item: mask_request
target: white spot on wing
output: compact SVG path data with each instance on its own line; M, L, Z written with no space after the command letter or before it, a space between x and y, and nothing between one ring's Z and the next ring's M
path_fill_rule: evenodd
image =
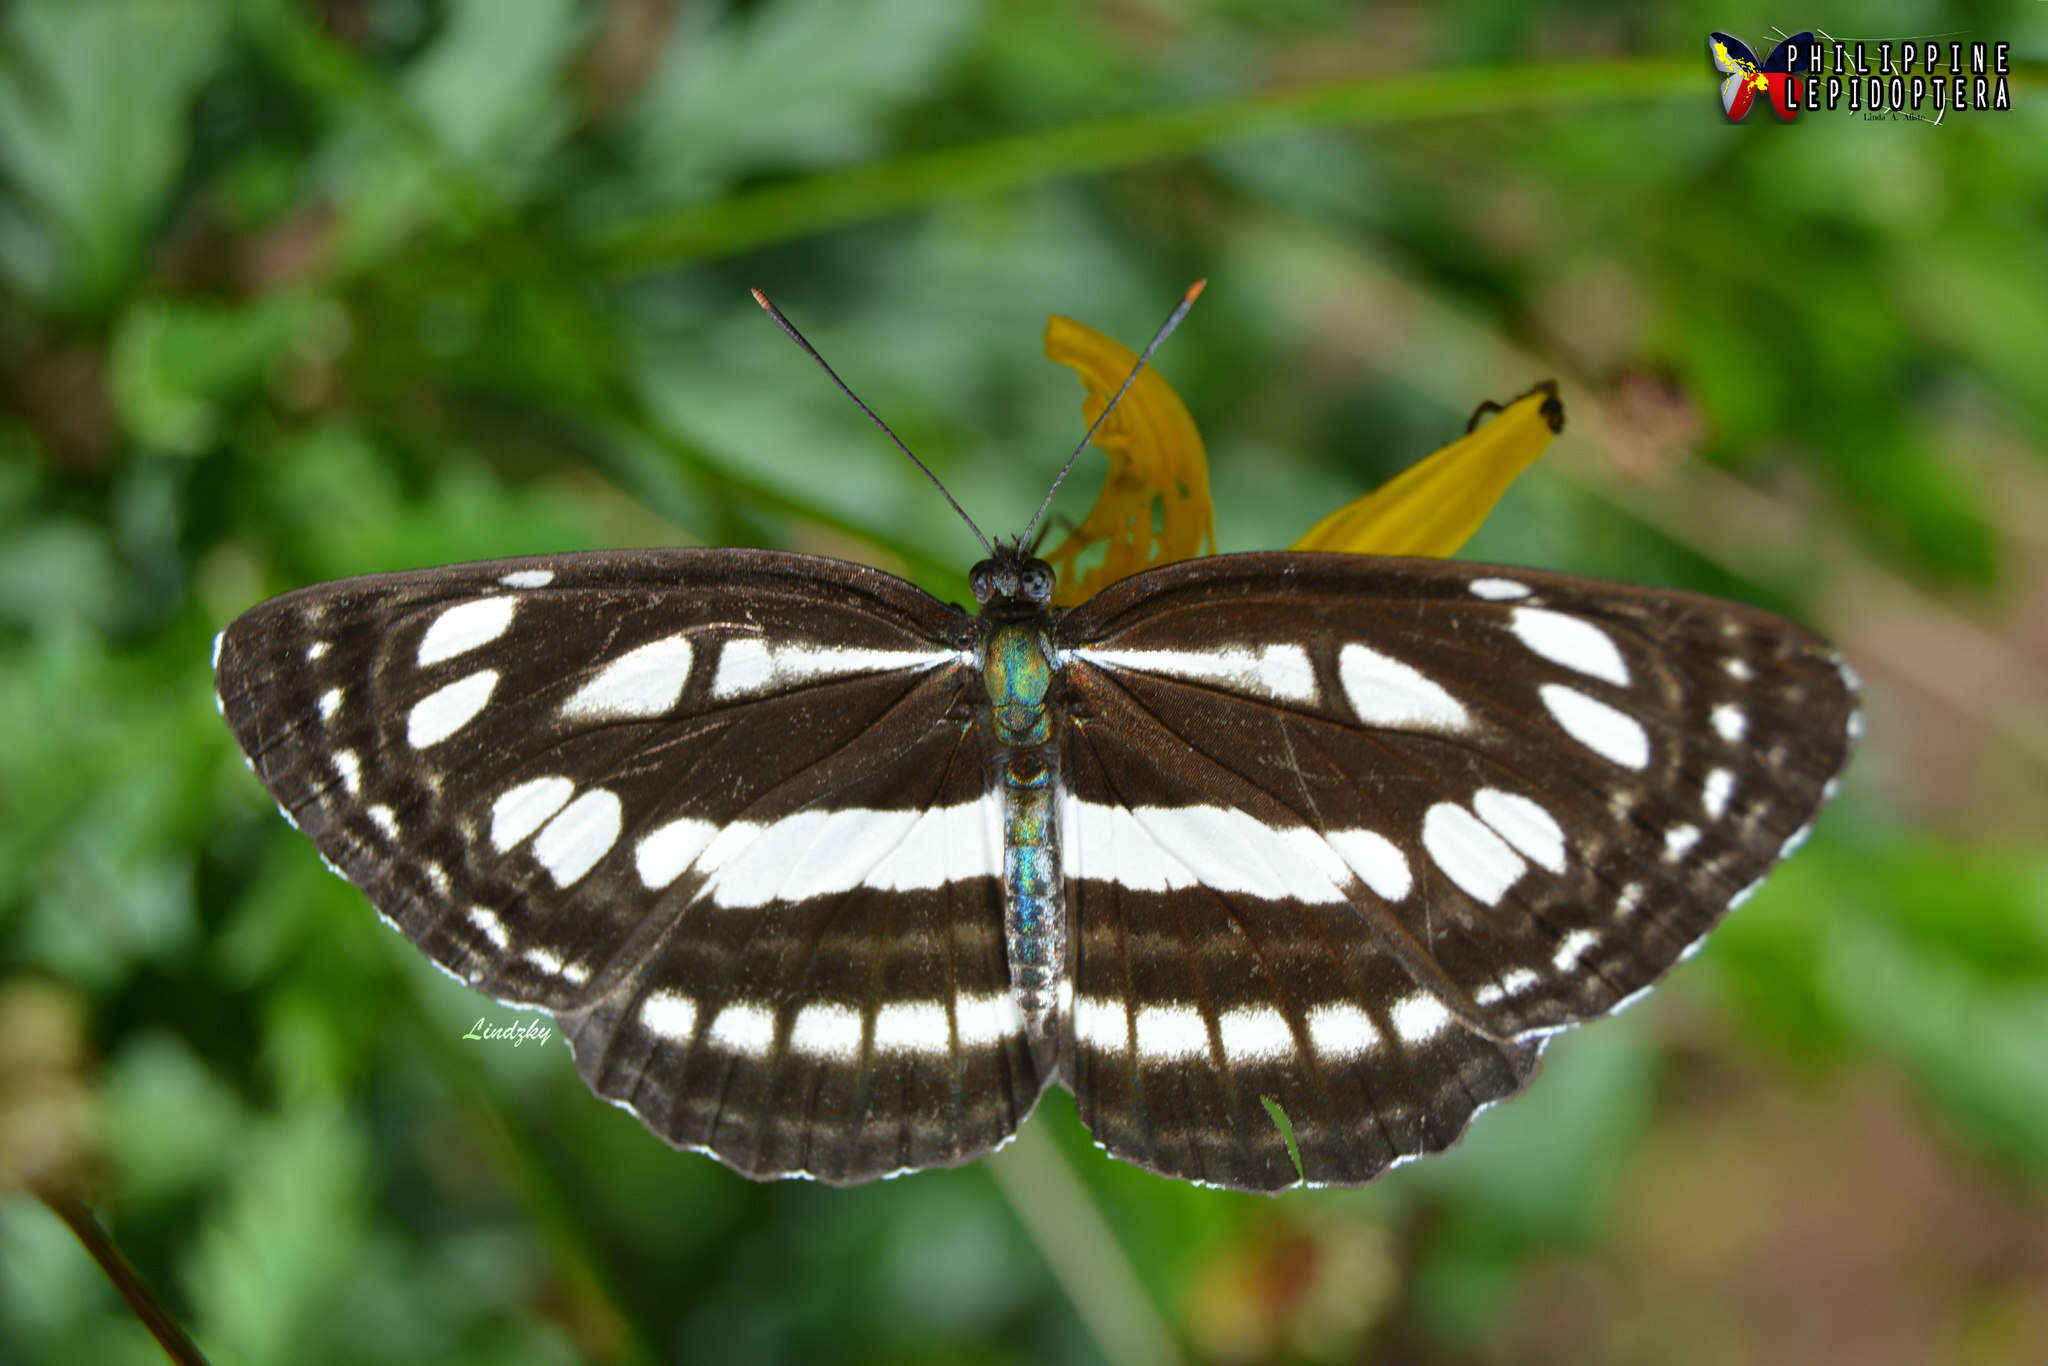
M463 602L443 610L422 636L416 662L421 667L427 667L479 647L503 635L510 625L516 606L516 598L501 595Z
M929 669L958 659L956 652L900 651L831 646L807 642L768 642L754 637L730 640L721 647L711 694L720 699L797 687L827 678L908 669Z
M1439 685L1414 668L1360 644L1345 645L1339 655L1339 679L1357 715L1364 724L1393 728L1448 731L1464 729L1470 722L1464 707Z
M1573 970L1587 951L1598 943L1598 935L1590 929L1579 928L1570 932L1563 937L1552 959L1553 965L1560 973Z
M1549 683L1539 690L1543 701L1555 719L1572 738L1601 756L1621 766L1636 769L1646 768L1650 757L1649 737L1640 723L1620 710L1563 685Z
M1781 847L1779 855L1780 859L1788 858L1801 847L1811 835L1813 827L1810 823L1801 827L1786 839Z
M651 1033L674 1042L686 1042L691 1038L696 1018L696 1005L691 997L669 990L651 992L642 1002L639 1013L640 1023Z
M1489 788L1480 790L1473 799L1473 808L1481 820L1525 857L1554 873L1565 871L1565 836L1560 826L1540 804L1524 796Z
M1702 807L1710 818L1717 820L1723 816L1733 791L1734 775L1726 768L1716 768L1709 773L1703 784L1701 800Z
M1199 885L1220 891L1319 904L1339 904L1353 874L1334 848L1305 826L1278 830L1236 808L1201 806L1133 808L1074 800L1065 804L1061 844L1068 877L1107 879L1134 890L1172 890Z
M520 784L506 791L493 803L490 836L493 848L501 853L508 851L535 832L567 803L574 790L574 782L563 776L547 776Z
M1231 1062L1284 1061L1295 1053L1295 1038L1280 1011L1269 1005L1237 1007L1219 1015L1218 1024L1224 1053Z
M592 789L581 794L551 818L534 839L532 848L535 857L547 869L558 887L568 887L586 875L615 843L622 829L622 808L618 797L606 789Z
M1663 858L1667 862L1676 862L1684 857L1700 840L1700 830L1695 826L1687 823L1674 826L1666 832Z
M1395 1031L1406 1041L1412 1043L1424 1042L1447 1030L1453 1022L1452 1014L1435 996L1425 993L1403 999L1392 1008L1390 1015Z
M1728 911L1734 911L1750 900L1763 884L1764 878L1758 878L1737 892L1730 900L1728 904Z
M1023 1017L1014 996L1006 991L983 995L965 994L955 997L954 1006L958 1035L962 1045L984 1046L1001 1042L1021 1034L1024 1029Z
M224 642L225 628L214 636L212 642L210 667L217 672Z
M931 1055L945 1055L951 1051L951 1037L945 1005L937 1001L892 1002L880 1008L875 1021L874 1048L879 1053L919 1053Z
M802 810L769 823L735 822L717 833L694 860L710 877L704 892L724 907L763 906L781 900L795 901L865 887L886 891L931 889L960 879L1001 876L1001 854L986 840L985 796L965 803L922 811L868 809Z
M1544 658L1580 673L1621 686L1629 684L1630 674L1617 645L1606 632L1584 619L1540 608L1522 607L1514 609L1509 627L1527 648Z
M471 906L467 914L470 921L496 949L502 951L509 946L509 936L500 918L493 911L481 906Z
M1723 739L1732 744L1741 741L1746 729L1746 717L1740 708L1732 704L1721 704L1713 709L1710 718L1713 728Z
M330 760L339 777L346 792L352 796L360 793L361 768L358 755L351 749L342 749L335 752Z
M331 721L340 709L343 695L342 690L337 687L326 690L319 699L318 708L323 721Z
M626 719L659 716L674 707L687 681L692 652L688 640L680 634L645 643L610 661L563 704L560 714L566 719Z
M1446 802L1433 805L1424 816L1422 835L1424 847L1443 872L1464 891L1484 904L1495 905L1527 868L1525 861L1475 815L1456 804Z
M499 582L510 587L525 589L544 587L551 583L555 576L553 571L544 569L514 571L501 577Z
M305 657L308 662L316 662L327 653L329 647L326 641L315 641L308 646L305 652Z
M796 1053L851 1062L859 1058L864 1023L859 1012L848 1006L828 1003L811 1003L799 1011L792 1025L789 1046Z
M636 868L644 885L651 890L663 889L682 874L717 833L718 827L709 822L680 817L653 830L639 841L635 849Z
M1725 670L1730 677L1739 682L1748 682L1753 676L1753 671L1750 665L1744 660L1740 658L1729 658L1724 665Z
M1351 1003L1339 1002L1316 1007L1307 1014L1308 1031L1318 1053L1335 1058L1354 1058L1375 1050L1381 1037L1367 1013Z
M1103 1051L1121 1051L1127 1048L1129 1023L1125 1002L1112 998L1080 997L1074 1003L1074 1030L1077 1043Z
M414 749L427 748L444 740L458 731L477 715L488 702L500 677L496 670L483 670L464 677L429 694L413 706L408 716L408 741Z
M1528 596L1531 590L1524 583L1504 578L1486 577L1472 580L1468 586L1470 592L1479 597L1490 600L1513 600Z
M369 806L366 810L366 814L388 839L397 839L399 829L395 813L389 805L379 803Z
M713 1020L708 1036L713 1044L744 1055L757 1057L765 1055L773 1045L775 1024L773 1012L764 1006L736 1002L724 1007Z
M1332 832L1325 837L1329 844L1367 887L1384 900L1397 903L1412 891L1413 877L1406 859L1398 847L1375 832L1361 829Z
M1201 1014L1192 1007L1155 1005L1141 1008L1136 1015L1137 1048L1140 1055L1148 1061L1173 1061L1207 1057L1209 1042L1208 1032Z
M1254 693L1281 700L1313 701L1317 694L1313 668L1307 652L1297 644L1270 644L1259 647L1233 646L1210 650L1139 650L1077 649L1076 656L1099 666L1188 678L1235 691Z

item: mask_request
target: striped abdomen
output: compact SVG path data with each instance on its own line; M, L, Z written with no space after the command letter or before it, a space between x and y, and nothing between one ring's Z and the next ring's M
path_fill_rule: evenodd
M1041 626L1021 623L996 624L984 640L981 667L991 706L996 740L992 780L1001 787L1003 820L1005 929L1012 982L1030 1034L1039 1041L1051 1038L1054 1003L1065 971L1066 931L1057 824L1058 752L1052 740L1048 701L1053 675L1052 645Z

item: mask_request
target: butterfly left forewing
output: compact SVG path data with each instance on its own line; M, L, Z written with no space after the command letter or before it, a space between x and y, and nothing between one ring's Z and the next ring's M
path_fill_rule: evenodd
M1518 570L1342 556L1245 555L1190 562L1125 580L1066 617L1074 813L1067 824L1075 1004L1069 1077L1110 1150L1179 1175L1282 1175L1246 1095L1224 1096L1192 1068L1248 1077L1293 1115L1310 1180L1360 1181L1399 1156L1445 1146L1479 1105L1520 1088L1545 1034L1624 1005L1680 957L1797 842L1828 792L1856 724L1850 679L1829 648L1785 621L1734 604Z
M442 967L499 999L556 1013L593 1088L636 1109L657 1132L760 1176L800 1171L846 1181L973 1155L1010 1133L1042 1085L1006 1000L999 889L979 732L966 700L968 620L907 584L873 570L770 552L688 550L564 556L356 579L289 594L255 608L224 631L215 662L221 707L258 776L325 858Z

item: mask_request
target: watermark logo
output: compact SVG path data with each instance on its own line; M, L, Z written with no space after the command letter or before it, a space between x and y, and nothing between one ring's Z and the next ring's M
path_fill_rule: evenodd
M1824 30L1805 30L1783 37L1761 62L1743 40L1719 31L1708 34L1708 54L1722 78L1719 92L1727 119L1742 122L1762 94L1783 122L1793 122L1802 111L1847 109L1869 120L1904 118L1938 125L1949 110L2005 111L2010 109L2010 42L1942 41L1933 38L1885 39L1838 39Z
M1818 45L1813 31L1803 31L1780 41L1760 63L1751 48L1739 38L1719 31L1708 34L1709 53L1717 69L1726 74L1721 86L1721 98L1727 118L1738 123L1747 117L1759 93L1764 93L1781 120L1792 122L1800 109L1795 79L1819 70Z
M468 1040L498 1042L508 1042L517 1047L528 1041L544 1043L550 1038L552 1032L548 1024L537 1018L528 1018L509 1023L494 1023L480 1017L461 1038Z

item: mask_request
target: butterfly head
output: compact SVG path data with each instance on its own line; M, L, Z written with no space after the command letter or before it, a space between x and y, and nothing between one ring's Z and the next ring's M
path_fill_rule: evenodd
M977 604L984 612L1007 613L1033 613L1043 611L1050 602L1055 586L1055 573L1046 562L1035 557L1019 542L997 544L993 557L977 563L970 572L969 586Z

